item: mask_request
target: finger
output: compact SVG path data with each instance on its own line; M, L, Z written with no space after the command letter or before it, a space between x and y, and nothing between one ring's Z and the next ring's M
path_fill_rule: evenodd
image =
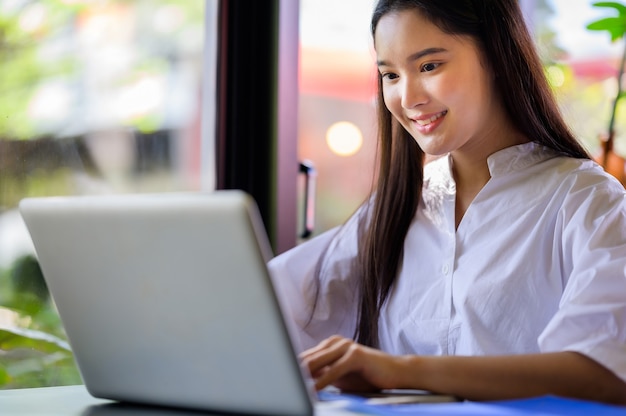
M316 346L306 351L300 355L301 363L313 373L319 370L328 363L337 359L342 353L338 348L347 343L352 341L339 337L331 337L321 342Z
M309 370L312 374L321 370L338 360L343 356L353 343L351 340L343 339L327 344L326 348L321 348L311 353L306 357L303 360L304 365L309 368Z
M332 336L320 342L315 346L308 349L299 354L299 358L303 360L322 351L323 351L335 344L341 342L345 340L345 338L338 336Z
M315 380L315 387L319 390L324 388L329 385L333 384L351 374L355 373L361 364L359 360L359 356L358 352L359 348L357 344L353 343L349 343L333 350L333 360L319 369L323 369L323 371L319 371Z

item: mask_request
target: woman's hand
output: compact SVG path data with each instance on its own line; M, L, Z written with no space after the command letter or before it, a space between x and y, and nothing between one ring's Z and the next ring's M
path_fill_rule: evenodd
M300 356L304 364L309 370L315 381L315 386L319 390L329 385L333 385L345 391L374 391L384 389L405 387L401 385L401 376L406 373L405 363L406 358L399 356L392 356L375 349L361 345L351 340L337 336L333 336L323 341L316 346L303 352Z
M422 389L472 400L498 400L539 396L547 394L626 405L626 383L605 367L584 355L574 352L564 352L501 356L393 356L356 343L349 339L333 336L301 354L302 363L310 370L318 390L331 384L345 391L374 391L384 389Z

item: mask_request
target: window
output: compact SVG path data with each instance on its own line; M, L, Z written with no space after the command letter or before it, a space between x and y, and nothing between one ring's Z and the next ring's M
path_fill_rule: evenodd
M212 180L206 177L201 158L202 139L201 112L205 27L207 32L216 28L206 24L218 3L201 0L7 0L0 3L0 195L0 336L6 349L0 349L0 388L30 387L80 382L54 309L49 300L28 234L17 211L17 203L25 196L176 191L199 190ZM24 328L41 332L34 334L24 332Z
M371 188L374 177L374 160L376 149L376 115L375 106L376 82L376 69L369 31L369 23L374 1L352 0L339 2L331 0L301 0L300 31L301 59L300 64L299 135L299 159L312 162L317 174L315 235L344 222L364 200Z

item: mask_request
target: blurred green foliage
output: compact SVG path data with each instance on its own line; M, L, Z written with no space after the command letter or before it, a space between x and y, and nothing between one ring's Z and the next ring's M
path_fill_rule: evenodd
M30 254L16 260L9 269L0 271L0 304L4 305L0 310L0 388L18 388L57 385L79 384L81 379L74 362L72 353L66 339L57 313L51 300L37 260Z
M137 14L138 28L135 40L143 49L135 61L134 75L161 74L168 71L172 52L184 48L186 40L185 30L203 27L204 5L203 1L171 0L113 0L98 2L70 2L59 0L23 0L4 3L0 2L0 96L0 139L22 140L35 138L42 134L42 126L29 115L29 109L37 92L44 83L55 81L77 86L83 82L81 74L87 62L76 51L72 40L80 20L90 14L90 7L104 7L108 5L131 5ZM149 23L158 7L175 7L183 15L175 32L158 34L152 30ZM153 114L128 121L129 125L141 131L156 131L163 122L162 117ZM27 23L27 19L38 20L36 25ZM126 81L133 78L133 73Z
M59 60L43 60L42 41L54 37L59 27L65 27L81 8L75 5L66 5L58 0L35 0L23 2L15 10L0 6L0 61L2 65L0 69L0 139L27 139L37 132L36 127L28 115L28 107L41 80L70 75L76 64L74 60L69 56ZM20 17L36 6L40 13L47 13L45 23L34 32L26 31L20 24Z

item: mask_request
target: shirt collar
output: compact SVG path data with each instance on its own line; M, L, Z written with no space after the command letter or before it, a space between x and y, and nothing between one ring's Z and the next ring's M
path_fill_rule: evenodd
M552 158L559 156L558 152L535 142L529 142L508 147L494 153L488 157L487 162L491 177L501 176L512 173L519 172L529 167ZM455 186L452 173L452 161L451 154L448 155L425 165L432 171L440 171L444 175L440 178L447 177L450 182L442 183L438 184L441 189L446 188L449 193L454 193ZM426 175L430 181L430 186L434 186L434 179L433 175Z
M528 142L518 145L508 147L494 153L488 157L487 162L491 176L494 177L523 170L531 166L552 158L558 155L556 151L534 142Z

